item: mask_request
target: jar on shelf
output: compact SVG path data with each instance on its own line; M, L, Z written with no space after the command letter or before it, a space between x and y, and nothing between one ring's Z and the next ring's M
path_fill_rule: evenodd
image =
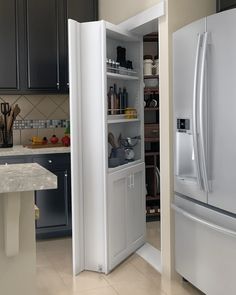
M152 75L153 61L152 56L150 55L144 55L143 67L144 71L144 76Z
M153 71L153 75L159 75L159 61L158 56L155 56L154 59Z
M133 119L137 118L137 110L134 108L126 108L125 111L125 118L128 119Z

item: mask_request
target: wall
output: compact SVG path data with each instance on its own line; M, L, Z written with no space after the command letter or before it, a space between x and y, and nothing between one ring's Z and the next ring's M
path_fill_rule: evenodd
M0 95L0 103L7 102L11 105L18 104L21 110L20 114L16 118L19 124L15 124L15 127L13 131L13 142L16 146L16 144L23 144L21 145L29 144L32 136L38 136L50 138L54 133L60 138L64 136L65 126L65 120L69 120L69 99L68 95L51 95Z
M160 72L160 104L161 152L161 212L162 268L163 277L169 278L174 275L174 230L173 215L170 207L173 194L173 179L172 172L173 168L172 149L172 33L182 26L202 17L211 14L215 12L215 0L166 0L166 15L159 20ZM114 0L99 0L100 10L99 18L115 23L119 23L122 21L159 2L158 0L122 0L118 1Z
M160 2L162 0L118 0L120 1L114 0L99 0L99 19L101 19L117 24L127 19L132 16L133 16L146 9Z

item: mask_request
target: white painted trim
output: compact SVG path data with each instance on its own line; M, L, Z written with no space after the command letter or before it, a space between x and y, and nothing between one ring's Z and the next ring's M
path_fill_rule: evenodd
M135 252L140 256L146 261L154 268L159 272L161 273L162 272L161 261L161 251L158 250L148 243L145 243L140 249Z
M80 24L72 20L68 20L69 27L68 37L69 45L69 65L70 87L70 122L71 144L71 178L72 212L72 238L73 266L73 274L76 275L84 270L84 229L83 188L83 173L82 175L83 167L82 142L82 124L81 115L78 114L81 109L81 94L80 51Z
M19 254L19 242L20 220L21 198L21 194L18 192L11 192L13 193L3 194L4 220L4 237L5 249L5 253L7 257L11 257L15 256Z
M123 22L118 25L121 29L135 33L135 30L140 27L147 23L148 23L152 22L156 20L160 17L165 15L165 1L163 0L161 2L147 9Z

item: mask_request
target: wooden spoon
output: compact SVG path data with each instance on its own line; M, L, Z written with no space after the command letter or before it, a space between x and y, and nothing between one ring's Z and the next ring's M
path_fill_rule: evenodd
M17 116L20 112L21 110L18 105L17 103L13 109L13 106L10 114L9 119L7 123L7 127L8 133L12 128L13 124Z
M115 137L114 137L113 133L109 132L108 137L108 141L111 145L113 148L117 148L115 141Z

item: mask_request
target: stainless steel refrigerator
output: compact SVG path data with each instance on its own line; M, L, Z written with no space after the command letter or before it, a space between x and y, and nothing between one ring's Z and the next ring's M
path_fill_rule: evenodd
M182 28L173 34L174 68L174 144L175 166L174 170L175 180L174 189L175 195L172 207L175 212L175 243L176 271L185 278L205 293L211 295L236 294L236 8L204 18Z

